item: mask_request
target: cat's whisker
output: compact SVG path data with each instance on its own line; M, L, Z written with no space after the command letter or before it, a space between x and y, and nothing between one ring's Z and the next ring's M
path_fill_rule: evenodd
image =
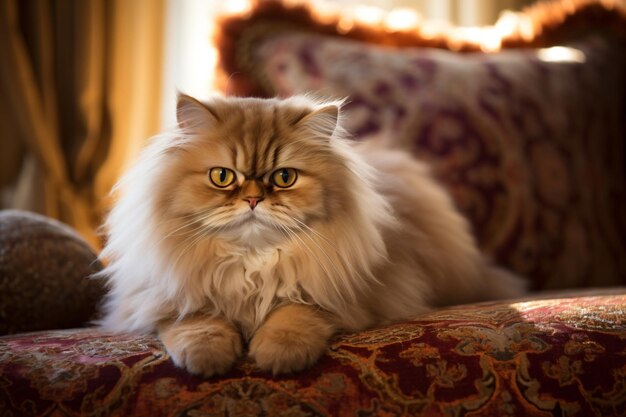
M203 226L200 226L192 230L192 235L187 237L180 243L176 249L178 253L178 257L174 260L173 264L176 264L182 255L186 254L191 245L195 241L198 236L202 236L203 232ZM185 245L181 251L180 247L184 245Z
M338 294L342 294L341 293L335 282L333 278L314 252L298 237L296 233L290 230L286 227L280 224L273 224L277 230L282 231L283 235L288 239L290 239L290 236L294 237L298 240L293 240L301 249L313 256L313 258L321 269L326 273L335 290L336 290ZM346 301L341 298L344 303Z
M215 213L207 213L207 215L195 220L201 225L193 229L186 233L187 234L192 233L192 235L186 237L183 243L187 243L185 247L181 250L179 255L173 264L177 263L181 256L186 253L199 241L206 235L208 231L214 231L215 227L211 225L204 224L203 222L210 218L212 218L214 222L219 219L219 216L216 220L216 217ZM218 230L220 230L228 224L223 224L225 225L218 226Z
M316 253L301 239L295 231L293 231L286 227L282 226L287 231L293 236L297 238L302 244L306 252L313 256L313 258L321 269L322 269L328 278L327 282L330 282L336 293L340 295L339 299L345 307L346 301L343 296L343 292L337 284L337 276L333 276L331 274L328 270L320 260ZM329 257L330 265L334 268L336 273L338 273L335 266ZM341 276L340 273L338 276ZM326 255L323 251L322 252Z
M206 213L206 215L198 218L193 218L185 222L174 230L164 236L155 243L154 246L157 246L166 239L173 236L179 236L184 235L188 233L193 232L194 229L190 230L190 231L179 234L177 232L185 228L193 225L194 223L201 222L211 217L211 213ZM191 215L200 216L203 214L201 213L191 213L190 215L186 215L180 218L188 217Z
M175 218L179 220L191 217L195 217L202 214L206 214L205 212L201 211L199 212L193 212L178 216ZM208 212L208 210L205 211Z
M280 225L283 229L293 237L297 239L296 243L300 242L302 246L300 247L303 249L311 255L312 255L318 264L324 271L329 278L329 281L334 282L332 274L330 272L320 260L316 253L299 237L297 233L291 230L283 225ZM331 264L334 268L334 266L331 260Z
M305 229L298 228L299 231L303 231L304 236L308 238L321 252L326 258L329 262L330 266L333 268L335 273L339 276L345 275L338 270L337 264L339 264L343 267L343 263L340 258L333 260L319 243L308 234Z
M226 223L219 225L209 225L201 223L201 225L195 229L191 231L193 235L186 238L187 245L181 250L179 255L174 262L175 265L184 254L188 253L208 232L213 232L214 235L220 232L229 225ZM201 222L208 219L210 217L213 221L214 224L227 217L226 213L217 213L217 214L213 213L202 218L197 220Z
M195 234L188 239L187 244L180 252L177 257L171 265L176 265L183 255L186 255L190 250L194 249L194 246L205 236L207 229L207 225L202 225L196 229Z
M341 253L338 248L331 243L327 238L310 227L304 223L293 217L286 214L284 215L295 221L317 235L321 238L327 241L336 252L337 254ZM327 253L312 237L308 235L304 229L297 227L297 229L303 231L305 236L315 244L326 257L329 261L335 270L335 272L341 275L337 268L336 263L332 261L330 257ZM364 278L359 271L355 270L351 272L354 273L362 279ZM343 264L342 260L340 256L336 261L343 267L345 267L344 262Z
M209 225L204 225L208 227L208 230L219 232L224 230L226 227L230 226L230 216L228 215L221 215L223 216L215 217L211 220L213 224ZM224 222L220 224L221 221L225 221Z
M274 223L272 224L277 231L281 232L284 237L288 240L290 240L290 236L286 234L286 232L280 227L279 226L281 225L274 224Z
M317 246L331 263L334 267L335 262L332 261L330 257L327 253L307 232L308 231L312 232L320 238L326 241L336 253L340 253L337 247L328 239L324 236L316 231L312 229L307 225L301 221L285 213L281 212L281 214L291 221L295 221L297 224L292 227L298 231L304 232L302 233ZM340 272L336 270L335 272Z
M333 242L321 233L315 230L303 222L294 217L287 215L289 217L294 221L314 234L322 239L326 242L337 252L339 252L338 248L333 244Z
M206 226L206 225L201 224L201 225L195 228L193 228L185 232L177 234L177 236L181 236L184 240L181 244L187 243L191 240L196 238L197 237L201 237L206 234L207 231L211 229ZM186 235L190 235L191 233L191 236L183 237Z

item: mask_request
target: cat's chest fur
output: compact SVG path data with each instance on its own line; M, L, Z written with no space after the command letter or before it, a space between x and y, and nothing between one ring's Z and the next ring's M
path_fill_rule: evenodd
M244 335L251 335L276 305L285 299L300 298L299 292L293 282L283 274L280 265L283 254L277 249L269 249L261 251L250 250L225 253L214 258L211 266L205 270L202 279L204 294L213 313L222 315L241 326Z

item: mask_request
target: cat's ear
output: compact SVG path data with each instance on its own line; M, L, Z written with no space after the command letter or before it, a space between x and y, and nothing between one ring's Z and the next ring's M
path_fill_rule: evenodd
M208 106L193 98L184 94L179 94L177 104L177 108L176 112L178 125L183 130L189 133L198 133L213 128L220 120L215 111Z
M337 127L339 114L339 107L334 104L329 104L315 110L305 115L294 123L297 128L305 128L323 137L331 137Z

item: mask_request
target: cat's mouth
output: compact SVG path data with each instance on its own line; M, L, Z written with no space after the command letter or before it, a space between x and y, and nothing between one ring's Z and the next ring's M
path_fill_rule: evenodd
M257 210L251 210L247 212L239 215L232 225L235 228L240 227L259 226L272 227L273 224L266 214L265 215Z
M216 234L228 239L232 239L246 245L258 246L275 245L285 238L287 227L282 224L277 222L273 215L258 209L252 210L248 210L237 213L226 223L211 229L211 234Z
M219 233L226 237L234 240L245 246L261 248L261 247L274 246L284 239L284 235L280 232L281 226L277 224L270 215L259 212L250 210L250 212L240 214L228 224L228 226L220 229Z
M246 213L240 216L241 218L241 223L243 224L253 222L262 221L262 216L259 216L257 211L251 210Z

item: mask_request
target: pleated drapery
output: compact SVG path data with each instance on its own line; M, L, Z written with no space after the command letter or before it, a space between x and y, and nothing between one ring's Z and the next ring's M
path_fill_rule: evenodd
M51 0L31 1L3 0L0 4L0 125L0 186L4 189L3 206L31 210L56 218L74 227L96 248L101 244L96 231L110 202L107 197L112 186L146 139L157 131L159 126L160 94L162 60L164 5L163 0Z

